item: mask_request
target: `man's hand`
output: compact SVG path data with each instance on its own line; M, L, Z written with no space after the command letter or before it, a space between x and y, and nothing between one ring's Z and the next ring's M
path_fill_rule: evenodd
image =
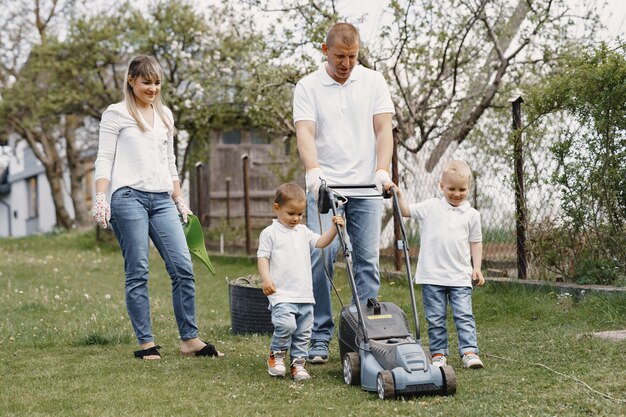
M375 183L377 191L382 194L383 188L386 184L392 183L391 176L390 178L389 172L383 169L378 169L375 173Z
M187 224L188 222L188 216L189 214L193 214L191 210L187 207L182 196L177 196L179 197L174 198L174 202L177 209L177 210L181 216L183 221L183 223Z
M106 199L105 193L97 192L95 198L93 210L93 216L98 226L104 229L108 228L107 227L107 223L110 219L110 207Z
M317 200L319 192L319 189L321 185L321 181L324 176L322 169L318 166L307 171L305 177L306 186L307 192L311 193L315 198Z

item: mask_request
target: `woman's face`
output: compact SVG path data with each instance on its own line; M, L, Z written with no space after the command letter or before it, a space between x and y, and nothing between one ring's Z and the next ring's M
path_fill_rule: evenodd
M129 83L137 100L137 104L141 107L148 107L156 100L160 93L161 87L161 79L146 79L141 76L139 76L133 79L129 77Z

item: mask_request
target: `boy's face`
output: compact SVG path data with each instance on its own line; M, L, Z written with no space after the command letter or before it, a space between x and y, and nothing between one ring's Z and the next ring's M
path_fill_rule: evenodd
M444 174L440 183L440 187L443 192L446 199L449 204L456 207L462 204L467 199L469 191L469 178L465 178L455 174Z
M300 224L302 220L303 215L306 208L306 200L288 200L285 204L281 205L274 203L273 208L277 216L278 221L285 226L289 228L293 228Z

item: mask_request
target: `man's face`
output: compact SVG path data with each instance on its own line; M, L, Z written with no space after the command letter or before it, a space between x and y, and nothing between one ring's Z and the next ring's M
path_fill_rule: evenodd
M322 51L327 58L327 71L330 77L342 85L349 77L357 62L359 47L358 42L348 45L338 40L336 40L330 47L325 43L322 44Z

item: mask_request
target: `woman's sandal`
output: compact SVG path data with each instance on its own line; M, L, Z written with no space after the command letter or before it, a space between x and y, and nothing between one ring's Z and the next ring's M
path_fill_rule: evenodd
M207 357L221 357L225 354L218 352L214 345L204 341L202 342L206 344L203 348L196 352L180 353L184 356Z
M147 356L157 356L160 360L161 356L158 350L162 347L158 345L156 345L151 347L141 350L134 351L134 357L138 358L143 359ZM145 359L148 360L157 360L155 359Z

